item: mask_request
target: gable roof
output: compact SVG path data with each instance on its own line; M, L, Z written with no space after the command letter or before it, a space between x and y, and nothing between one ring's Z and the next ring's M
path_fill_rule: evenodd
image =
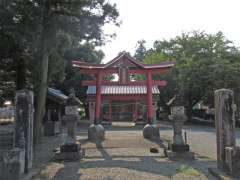
M155 64L145 64L138 60L132 57L129 53L125 52L121 53L119 55L109 62L105 64L97 64L82 62L78 60L76 60L72 61L74 67L76 67L84 69L106 69L111 67L115 68L117 66L113 66L115 65L122 62L127 60L129 62L142 69L147 69L164 68L169 68L174 66L175 62L171 61L166 61L161 63Z
M117 63L118 62L120 62L126 59L128 60L133 64L141 68L144 68L144 64L139 61L135 59L131 56L130 57L129 53L125 52L121 53L119 55L109 62L105 64L104 68L107 68Z

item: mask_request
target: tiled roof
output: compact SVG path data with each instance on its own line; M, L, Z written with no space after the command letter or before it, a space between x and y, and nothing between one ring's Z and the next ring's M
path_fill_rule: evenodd
M128 86L124 85L126 86L101 86L101 94L105 95L108 94L147 94L147 90L146 86ZM96 94L96 86L88 86L87 93L88 94ZM153 86L152 89L152 93L155 94L160 94L160 92L157 86Z

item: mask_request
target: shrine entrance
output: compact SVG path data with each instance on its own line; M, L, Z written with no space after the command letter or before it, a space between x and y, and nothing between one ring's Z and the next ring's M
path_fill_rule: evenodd
M101 116L101 119L104 121L108 121L112 122L117 121L133 121L134 119L134 104L131 102L123 101L125 102L116 101L114 101L110 103L103 104ZM111 108L111 112L110 109L110 108ZM108 107L110 106L112 107Z
M130 56L129 54L124 52L119 54L118 56L106 64L93 64L77 61L73 61L73 66L79 69L81 74L85 74L94 76L96 80L88 81L83 81L81 85L83 86L87 86L87 101L89 104L89 109L90 119L94 124L98 124L105 120L110 122L114 121L136 121L141 120L145 121L149 124L152 124L156 113L156 103L159 99L160 90L168 83L166 81L158 80L153 80L153 75L160 76L168 72L174 64L173 62L165 62L158 64L146 65ZM112 75L117 74L119 78L115 81L107 80ZM136 76L140 76L142 80L137 80Z

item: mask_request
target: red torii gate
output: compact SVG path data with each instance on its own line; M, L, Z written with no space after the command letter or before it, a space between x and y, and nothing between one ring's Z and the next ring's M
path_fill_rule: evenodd
M141 63L132 57L127 53L121 53L111 61L105 64L94 64L83 62L76 60L72 62L74 67L78 68L81 74L87 74L89 75L94 73L96 80L90 81L83 81L81 86L89 86L96 85L96 96L95 115L94 124L99 124L100 120L101 102L101 85L127 85L136 86L143 85L147 87L147 111L148 123L151 124L154 116L153 113L152 85L156 85L162 87L166 86L167 82L165 81L152 81L152 75L155 74L162 75L168 72L170 68L174 66L174 62L165 62L158 64L152 64L150 65ZM115 73L119 74L119 82L105 81L102 79L103 75L112 74ZM129 81L129 74L135 75L133 74L146 74L146 81Z

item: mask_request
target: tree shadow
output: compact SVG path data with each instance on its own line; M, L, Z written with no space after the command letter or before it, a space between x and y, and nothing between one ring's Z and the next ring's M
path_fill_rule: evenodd
M57 172L53 178L50 179L54 180L58 180L62 179L67 180L77 180L81 179L81 175L82 175L79 169L79 162L65 162L63 167L57 171Z

